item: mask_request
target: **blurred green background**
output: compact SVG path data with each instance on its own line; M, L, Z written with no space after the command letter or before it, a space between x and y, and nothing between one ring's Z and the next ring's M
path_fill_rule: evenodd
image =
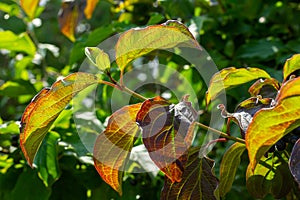
M155 178L149 174L137 174L125 173L122 198L100 179L91 162L91 156L80 142L72 116L71 110L66 109L55 123L42 145L35 162L39 168L32 169L27 165L19 146L19 124L23 111L32 98L44 87L49 87L57 78L77 71L85 58L84 47L97 45L108 37L132 28L162 23L170 19L176 19L188 26L200 44L211 56L219 69L227 67L257 67L262 68L281 81L283 76L281 70L286 59L300 52L300 3L296 0L287 1L231 0L164 0L160 1L142 0L99 0L89 20L84 17L83 9L86 4L85 0L78 0L64 4L59 0L41 0L34 16L30 19L20 7L20 2L16 0L1 0L0 5L0 190L0 199L102 199L159 199L164 179L160 173ZM159 55L159 62L171 66L187 78L197 93L200 108L205 109L204 98L206 87L201 77L193 72L193 68L184 69L186 62L162 51ZM225 199L253 199L247 192L245 185L245 172L247 165L247 155L244 155L231 191ZM112 88L105 86L99 86L97 96L97 116L102 125L110 114L110 96ZM64 6L66 24L72 23L72 14L78 14L81 19L77 24L74 43L60 32L58 14ZM237 104L249 96L246 85L227 92L228 111L232 111ZM218 169L222 156L229 144L217 144L209 156L216 161L215 171L218 177ZM145 87L142 93L148 97L161 94L167 89L162 87L157 88ZM209 123L209 112L201 120L205 125ZM143 59L145 63L154 59L151 54ZM238 129L234 126L232 135L239 136ZM163 72L162 77L169 78L168 72ZM96 134L91 130L88 134ZM268 196L264 199L273 199Z

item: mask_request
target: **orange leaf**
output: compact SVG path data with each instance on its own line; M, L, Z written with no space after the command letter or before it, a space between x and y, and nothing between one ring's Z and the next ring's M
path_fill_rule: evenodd
M99 0L87 0L87 4L84 10L84 13L87 19L90 19L92 16L94 10Z
M21 0L20 2L21 6L24 11L29 17L31 19L33 19L35 16L36 9L39 3L39 0Z
M47 133L50 128L52 124L61 112L65 107L71 100L73 96L90 85L95 84L99 82L98 78L91 74L83 73L78 72L70 75L65 78L54 83L51 88L44 88L39 94L35 96L30 104L26 108L24 112L21 120L20 137L20 145L27 161L32 166L34 158L41 144L43 139Z
M59 23L61 32L69 39L73 42L75 41L75 36L74 38L75 30L76 28L78 23L82 17L82 13L81 12L83 9L83 5L82 3L78 3L75 1L71 1L73 2L63 2L59 13L58 18Z
M113 113L109 119L108 124L106 128L97 138L96 142L94 146L94 159L95 167L102 179L121 195L122 195L122 181L123 171L128 157L130 153L133 146L134 141L139 129L135 121L136 115L139 110L141 106L141 102L133 105L125 106Z
M178 104L176 105L168 103L167 101L160 97L146 100L143 104L137 116L136 120L143 131L143 142L148 151L151 158L154 162L169 179L173 182L180 182L183 171L183 167L187 157L185 153L191 144L193 136L193 128L191 128L193 123L197 117L197 112L191 107L191 103L186 101L186 98Z
M252 121L249 125L246 134L245 140L248 151L251 169L254 170L258 162L261 158L268 150L272 146L285 135L298 126L299 126L300 112L300 77L296 78L297 79L290 80L283 84L275 100L276 104L270 108L264 108L257 112L253 117Z

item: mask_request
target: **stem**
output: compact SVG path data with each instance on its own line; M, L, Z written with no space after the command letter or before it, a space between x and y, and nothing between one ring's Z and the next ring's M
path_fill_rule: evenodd
M217 134L221 135L221 137L231 140L241 143L245 144L245 140L243 140L243 139L232 136L229 135L223 132L207 126L199 122L195 122L195 124L196 124L202 128L208 130L209 130Z
M103 83L109 85L118 89L121 91L123 91L139 99L144 101L148 99L139 94L126 87L123 83L123 75L122 77L123 72L121 70L120 79L120 83L119 83L111 76L110 71L106 71L105 73L109 78L111 82L102 81L99 83Z
M99 84L105 84L125 92L143 101L147 100L147 98L135 92L123 85L118 84L111 76L110 78L112 82L104 81L99 81Z
M124 86L119 86L123 89L121 90L124 91L128 93L129 94L130 94L135 97L144 101L148 99L147 98L135 92L123 85Z

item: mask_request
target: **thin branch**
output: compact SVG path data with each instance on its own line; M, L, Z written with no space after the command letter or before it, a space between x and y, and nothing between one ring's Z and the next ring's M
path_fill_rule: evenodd
M195 122L195 124L204 129L209 130L215 133L220 135L221 137L231 140L241 143L245 144L245 140L243 140L243 139L232 136L229 135L223 132L207 126L199 122Z

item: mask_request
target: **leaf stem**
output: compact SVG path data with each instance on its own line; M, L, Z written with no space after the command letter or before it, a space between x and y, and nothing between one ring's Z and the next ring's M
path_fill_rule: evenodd
M243 139L232 136L229 135L223 132L210 127L203 124L199 122L195 122L195 124L204 129L209 130L215 133L220 135L221 137L231 140L241 143L245 144L245 140L243 140Z
M147 100L147 98L133 91L125 86L120 84L113 79L111 81L113 82L103 81L99 81L99 84L105 84L125 92L143 101Z

